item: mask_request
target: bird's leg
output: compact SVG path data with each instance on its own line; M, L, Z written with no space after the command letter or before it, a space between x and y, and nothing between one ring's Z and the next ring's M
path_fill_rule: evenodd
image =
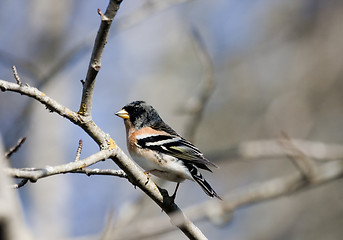
M178 182L176 186L175 190L172 196L171 197L173 201L174 202L178 188L179 188L180 183Z
M150 179L150 172L148 171L144 171L145 176L146 174L147 180L145 184L146 185L147 185Z

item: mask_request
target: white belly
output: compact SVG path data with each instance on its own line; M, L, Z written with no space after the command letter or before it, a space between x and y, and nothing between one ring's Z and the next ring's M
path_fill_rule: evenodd
M156 176L170 181L177 182L181 182L186 179L193 180L191 175L187 168L183 165L181 161L171 156L163 154L156 154L151 151L150 150L150 154L145 154L145 157L134 153L130 153L131 156L136 163L142 168L147 171Z

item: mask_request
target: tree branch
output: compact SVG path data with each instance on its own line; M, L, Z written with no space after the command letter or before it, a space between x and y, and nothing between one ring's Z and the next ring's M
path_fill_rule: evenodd
M83 169L78 169L65 172L55 173L57 174L74 173L78 173L88 175L86 176L99 175L114 176L122 178L127 178L127 177L126 173L122 170L104 169L92 169L87 168ZM16 174L17 175L12 177L14 177L19 176L24 177L27 175L27 171L41 171L42 169L33 168L31 169L17 169L9 168L5 170L10 176L12 172ZM10 187L16 189L22 187L27 183L28 183L29 179L25 178L24 178L17 184L15 184ZM54 168L56 167L52 167L50 168Z
M126 173L122 170L104 169L92 169L86 168L84 169L77 169L72 171L72 173L76 173L85 174L88 176L97 175L101 175L114 176L122 178L127 178L127 177Z
M113 155L113 150L102 150L82 160L78 161L71 162L66 164L55 166L47 166L43 168L25 168L21 169L9 168L5 169L5 172L9 175L16 178L21 178L30 180L32 182L36 182L38 179L58 174L71 172L75 171L79 169L83 169L100 161L107 159Z
M107 42L108 34L113 20L118 10L122 0L110 0L109 4L104 15L98 8L98 12L101 17L101 24L96 37L92 53L91 58L83 88L82 98L79 111L80 115L88 116L91 114L92 104L92 100L93 92L95 84L96 77L101 67L101 59L104 48Z
M51 112L55 112L71 121L76 124L80 122L81 121L79 115L46 95L46 94L38 90L37 88L31 87L27 85L20 85L16 83L12 83L7 81L1 80L0 81L0 90L5 92L6 91L10 91L20 93L21 95L25 95L30 97L42 103Z
M26 137L23 137L19 139L16 145L8 150L5 154L5 158L10 158L10 156L18 150L25 141L26 139Z

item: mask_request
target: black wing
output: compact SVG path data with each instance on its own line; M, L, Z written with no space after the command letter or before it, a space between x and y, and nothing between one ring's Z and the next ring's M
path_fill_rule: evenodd
M157 151L161 153L169 155L189 163L191 163L198 167L206 170L211 171L207 166L208 165L212 166L217 167L217 166L205 158L201 152L191 143L187 141L178 135L171 136L169 135L153 135L149 136L145 136L141 138L137 138L137 143L140 147Z

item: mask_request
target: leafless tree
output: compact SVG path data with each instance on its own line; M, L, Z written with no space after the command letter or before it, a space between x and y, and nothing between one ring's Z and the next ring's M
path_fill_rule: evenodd
M143 191L142 197L126 205L122 212L109 220L101 239L146 239L168 238L168 233L175 233L176 225L189 239L206 239L201 223L207 220L216 225L223 225L230 222L235 211L244 206L265 202L270 212L278 212L283 207L290 213L283 212L282 219L272 222L283 227L254 234L254 239L294 238L288 229L295 218L311 219L311 214L300 216L304 209L293 203L282 207L272 206L270 199L299 199L298 204L312 206L311 197L305 198L303 194L324 191L320 199L324 202L337 200L343 194L339 189L343 172L343 146L326 143L330 141L342 141L339 132L339 117L342 113L340 106L341 71L343 63L339 57L343 51L340 43L343 35L339 27L343 9L342 4L338 1L323 3L308 0L271 5L273 14L261 14L256 17L264 30L256 39L257 44L252 47L249 52L224 60L219 64L213 60L202 34L205 30L197 23L180 27L189 51L180 53L180 59L167 58L168 63L179 70L176 74L181 74L184 67L192 67L192 78L201 80L185 82L181 78L171 92L177 97L159 101L160 93L142 95L155 102L173 101L177 107L173 113L183 119L178 127L183 128L185 136L205 147L206 155L222 167L216 174L224 201L207 200L183 207L183 203L176 201L183 210L170 198L163 182L146 181L146 177L130 158L117 145L121 140L106 133L93 119L92 111L94 91L103 84L102 79L95 84L101 66L104 47L111 38L110 29L114 20L116 30L132 26L153 14L180 3L187 9L187 1L145 1L141 8L120 19L114 18L122 1L110 0L105 14L98 10L101 24L96 36L86 77L82 84L82 95L77 112L51 97L66 90L62 87L55 87L50 92L45 88L79 51L90 45L89 39L94 39L93 34L64 55L59 56L60 38L54 38L54 47L51 55L41 52L39 60L30 62L15 60L17 67L13 67L14 80L0 80L0 89L4 92L15 92L35 100L26 103L4 135L6 140L10 136L19 141L1 153L3 160L0 164L1 173L0 190L0 230L0 239L33 239L33 235L23 222L20 212L17 193L9 188L26 188L38 181L35 185L44 185L43 178L50 179L55 175L70 174L110 176L123 179ZM17 135L21 133L19 123L29 113L35 121L54 120L54 134L63 128L61 119L80 127L97 145L100 150L82 157L87 148L81 141L75 145L76 156L65 164L62 144L54 144L45 130L36 128L27 136L43 140L47 146L40 146L55 155L54 159L35 153L36 144ZM30 156L39 159L50 159L47 167L44 161L25 167L14 167L9 160L21 151L27 143L30 150ZM137 84L134 88L140 90L135 96L141 97L142 91L162 83L171 82L164 68L141 85ZM340 235L341 209L332 210L326 203L327 213L336 224L330 225L332 239ZM53 206L67 188L62 176L61 188L56 188L49 196ZM120 169L102 169L89 167L108 159L113 160ZM38 113L31 110L32 102L39 102L49 111L57 114ZM47 61L52 55L58 60L49 66L40 69L38 62ZM262 215L258 212L246 222L247 228L253 226ZM70 9L62 3L55 9L66 16ZM2 105L9 105L7 93L1 95ZM0 54L1 59L15 59L15 55ZM23 71L38 80L32 85ZM51 34L58 34L62 26L56 26L55 30L48 28ZM57 239L66 238L62 232L53 237ZM189 59L193 62L197 62L196 67L187 65ZM166 48L164 55L169 56L173 50ZM231 181L244 178L244 184ZM63 213L62 208L55 207L54 211ZM313 239L310 233L301 239ZM324 139L320 141L301 140L305 139ZM159 206L157 213L152 211L157 209L151 202ZM45 236L54 230L47 228ZM34 194L39 200L41 191ZM186 90L190 85L194 90Z

